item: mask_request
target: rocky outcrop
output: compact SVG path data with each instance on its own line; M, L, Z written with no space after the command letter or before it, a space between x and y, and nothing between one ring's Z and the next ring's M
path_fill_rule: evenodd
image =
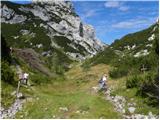
M83 23L80 18L75 12L73 5L70 1L58 1L56 0L48 2L45 1L33 0L33 3L25 5L20 5L8 2L2 2L1 9L2 13L1 17L1 21L2 23L13 24L26 24L30 21L33 23L34 27L42 27L46 30L46 34L50 39L54 45L54 47L61 48L63 47L55 41L54 38L58 36L67 38L70 43L65 45L67 46L65 47L69 46L74 49L76 48L77 51L64 51L65 53L69 53L70 57L76 59L84 59L89 56L95 55L98 51L103 50L103 49L105 45L101 41L96 38L95 33L93 26L89 25ZM76 46L79 45L79 47Z

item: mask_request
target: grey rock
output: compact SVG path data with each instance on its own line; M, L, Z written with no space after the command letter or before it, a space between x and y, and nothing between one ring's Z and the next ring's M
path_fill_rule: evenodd
M133 114L136 108L134 107L129 107L128 110L131 114Z
M62 111L66 111L67 113L68 109L67 107L60 107L59 110Z
M23 94L22 93L18 93L17 96L17 98L19 98L23 96Z
M77 15L73 15L74 11L72 10L73 6L71 2L66 3L67 2L61 1L52 0L49 4L48 1L43 0L43 4L42 1L37 1L30 5L35 7L19 6L17 9L17 11L15 11L11 8L8 6L4 4L2 8L2 17L1 15L2 20L0 20L4 23L16 24L17 23L24 23L28 20L34 19L38 17L42 22L42 23L37 24L33 23L34 26L39 26L44 28L49 32L45 33L50 37L51 41L55 36L60 36L62 35L72 41L73 42L69 45L73 48L76 48L76 44L78 44L85 48L87 52L85 53L87 54L85 57L81 54L76 53L72 52L66 52L69 56L75 58L76 60L77 54L80 59L84 59L88 57L90 57L96 54L99 50L103 50L106 45L99 40L97 38L95 35L95 31L93 27L89 25L82 23L81 19ZM18 9L20 13L22 11L27 13L27 14L31 13L33 14L33 18L29 17L24 14L19 16ZM52 41L51 47L54 46L59 47L56 43L55 41ZM59 19L60 17L60 22L57 23L54 19L55 19L55 14ZM70 12L65 12L60 10L60 9L64 9ZM83 31L83 35L78 34L81 30ZM70 7L65 7L70 3ZM30 35L34 36L34 33L30 33ZM24 34L28 33L29 32L25 31ZM83 25L82 26L82 27L79 26Z

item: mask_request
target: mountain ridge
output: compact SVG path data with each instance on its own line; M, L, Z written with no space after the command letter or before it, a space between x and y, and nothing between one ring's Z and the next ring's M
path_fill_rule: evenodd
M96 38L94 28L90 25L84 24L81 20L79 16L75 12L74 7L72 3L67 1L54 1L50 2L42 1L33 1L33 3L24 5L14 3L6 1L1 1L1 19L2 33L10 47L24 49L29 48L36 52L42 59L48 68L49 67L52 71L56 71L57 67L55 66L60 66L66 70L70 67L71 61L82 61L94 55L99 51L103 50L107 45L102 42Z
M8 8L6 2L2 2L2 23L8 23L12 24L21 23L25 24L25 21L30 21L34 22L34 27L38 25L35 25L37 22L33 20L35 19L42 22L39 25L47 30L46 35L50 38L54 45L54 47L58 45L54 41L54 36L60 37L63 36L69 39L72 43L78 44L85 49L86 49L85 56L82 55L77 53L80 57L81 59L85 58L86 55L91 55L96 54L97 51L103 49L104 44L101 43L95 36L94 28L90 25L83 24L78 16L74 11L72 4L69 2L59 1L55 1L50 3L46 2L42 2L36 1L31 4L23 5L16 4L16 7L20 6L18 7L16 12L13 10ZM76 58L76 54L75 56L73 56L69 54L73 52L68 52L68 53L71 57ZM29 16L29 17L25 15L26 14L30 15ZM72 44L72 47L76 45ZM64 7L67 6L69 7Z

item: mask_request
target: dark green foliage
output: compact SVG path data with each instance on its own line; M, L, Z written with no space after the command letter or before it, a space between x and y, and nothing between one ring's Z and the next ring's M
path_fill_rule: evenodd
M54 36L54 40L58 45L62 47L64 51L68 52L77 53L82 53L80 54L85 55L86 49L82 46L78 44L74 43L73 43L76 47L78 49L75 49L69 45L73 42L67 38L63 36Z
M116 69L116 68L110 71L109 72L109 76L113 78L119 78L127 75L128 74L128 70L124 68L122 68L118 69L120 68Z
M82 38L83 36L83 24L81 23L80 22L79 31L80 29L79 34Z
M155 52L158 56L159 54L159 37L158 39L159 35L157 38L157 35L153 43L153 52Z
M99 52L98 54L87 60L86 60L82 66L88 66L95 65L103 63L105 64L109 64L115 59L118 57L115 53L113 49L112 51L112 49L108 47L109 48L107 48L103 51Z
M83 64L83 71L87 72L90 68L90 65L88 64Z
M64 70L63 66L59 66L61 65L57 66L56 67L56 73L59 75L64 75L65 69Z
M42 27L33 27L33 24L30 22L25 23L27 24L21 24L23 25L17 24L7 24L3 23L2 26L2 34L4 34L4 37L7 38L7 42L10 46L20 48L30 48L37 44L43 44L43 48L42 49L34 48L38 50L36 51L46 51L50 49L50 45L51 43L50 39L46 34L46 30ZM19 32L22 30L28 30L31 32L28 35L23 35ZM35 37L31 37L30 34L31 33L35 33ZM14 40L13 36L19 36L19 38L15 39ZM33 44L33 46L30 45L31 41Z
M5 108L9 108L13 103L16 97L17 96L11 96L11 94L15 89L16 88L12 85L7 83L8 82L2 81L1 82L1 105Z
M154 42L152 52L152 56L149 57L151 57L150 60L152 60L152 64L154 68L155 69L151 69L153 70L147 74L144 79L139 88L139 94L143 95L144 96L149 97L150 101L149 104L156 106L159 104L159 66L158 68L159 64L158 58L159 54L159 49L158 51L159 46L159 42L158 41L160 40L156 39Z
M68 70L69 66L73 61L74 60L72 60L65 54L61 51L57 49L53 49L53 51L54 53L52 58L48 60L51 62L47 65L50 65L51 68L51 65L56 66L61 66L64 70Z
M151 35L151 31L152 31L155 25L153 25L147 29L134 33L129 34L123 37L119 40L115 40L115 42L110 45L114 48L114 49L123 51L124 50L124 46L130 45L129 46L135 45L133 44L140 45L140 43L143 47L147 44L145 43L148 43L148 39Z
M138 87L140 84L141 79L142 81L142 77L137 75L133 75L133 76L128 77L126 81L126 86L127 88L131 88Z
M145 73L141 75L135 75L131 76L126 79L126 87L129 88L136 88L138 89L137 94L150 99L150 102L147 101L147 103L151 104L152 105L157 105L159 100L158 97L159 99L159 80L158 71L157 73L155 72L156 73L152 72L148 72L146 73Z
M11 61L11 57L10 52L11 52L9 47L6 42L5 37L4 39L3 35L1 35L1 56L3 60L5 60L10 63Z
M5 38L2 36L1 37L1 44L2 42L1 47L1 54L2 52L1 56L2 54L1 65L1 80L8 83L9 84L15 84L14 77L14 73L10 67L10 66L12 59L10 53L10 49L6 42Z
M143 74L142 78L141 76L136 77L132 77L128 79L127 78L126 85L128 88L132 88L134 87L138 88L138 90L137 94L138 94L145 97L149 98L149 101L147 103L151 105L157 106L159 103L159 77L158 70L159 72L158 63L158 54L157 47L159 47L158 42L154 41L153 47L151 52L153 53L147 56L148 57L143 57L140 59L139 60L139 64L141 64L145 65L145 67L149 68L147 73Z
M63 51L76 52L77 52L77 50L69 46L69 45L71 42L69 39L63 36L54 36L54 41L60 46L65 50Z
M31 75L30 79L31 79L34 84L35 82L35 86L36 85L46 84L52 81L49 79L52 79L47 76L42 74L33 74L35 75Z
M14 73L10 67L8 62L4 60L2 60L1 63L1 80L8 83L8 84L12 84L15 85L14 74Z
M7 44L15 48L31 48L35 50L36 52L41 54L42 52L47 51L51 51L51 55L53 55L50 57L44 56L40 58L46 61L46 66L50 68L51 69L54 67L53 71L58 73L60 72L58 69L58 68L62 68L61 71L62 73L63 70L67 70L69 65L72 61L68 56L63 53L63 50L61 50L51 47L51 42L50 38L46 35L46 30L42 27L33 27L33 24L29 22L26 22L28 23L22 25L16 24L7 24L3 23L2 26L3 31L2 31L7 39ZM58 45L59 45L62 47L64 47L64 51L76 52L76 50L69 46L66 45L72 42L68 39L60 36L61 37L55 37L55 39ZM19 31L23 29L28 30L32 33L32 32L35 33L35 37L31 37L28 35L22 35ZM38 44L42 44L43 45L41 48L33 47ZM20 36L19 38L15 39L14 40L13 36ZM30 45L31 42L34 45ZM83 52L82 50L81 52Z
M149 97L150 99L150 103L151 105L155 105L156 106L159 102L159 77L158 72L156 73L151 72L153 73L148 73L145 77L141 84L139 88L139 92L138 90L139 94L141 94L143 96Z

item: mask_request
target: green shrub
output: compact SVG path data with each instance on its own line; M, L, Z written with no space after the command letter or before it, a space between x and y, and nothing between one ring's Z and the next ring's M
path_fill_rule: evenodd
M128 78L127 78L126 82L126 86L127 88L131 88L138 87L140 83L140 82L142 79L142 77L137 75L133 75L135 76L132 76Z
M139 88L138 94L139 94L145 97L148 97L150 101L149 104L156 105L160 104L159 103L159 76L158 72L150 72L148 73L144 76L144 80L140 82L142 83L141 84Z
M109 76L112 78L117 78L125 76L128 74L128 70L124 68L114 68L113 70L109 71Z
M83 71L86 72L90 69L91 66L88 64L83 64L82 67L83 67Z
M15 86L14 88L13 85L9 84L4 81L2 81L1 84L1 103L4 108L8 108L9 107L12 105L14 101L16 96L11 95L11 93L15 90L16 90Z
M131 76L128 78L127 77L126 83L126 87L129 88L136 88L138 89L137 94L138 95L142 96L148 99L146 102L148 104L154 105L155 106L159 104L158 101L159 103L159 79L158 72L150 72L146 73L140 76L141 75L137 75Z
M106 47L104 51L101 51L91 58L86 60L83 64L82 66L91 66L103 63L104 64L110 64L113 60L118 58L118 57L114 51L115 50L110 49L112 48L107 47L107 49Z
M45 84L50 82L50 81L49 77L46 76L42 74L35 74L30 77L31 81L37 85Z
M1 79L5 82L6 82L10 84L15 84L14 75L14 73L10 67L8 62L3 60L1 62Z
M56 66L56 73L60 75L64 75L65 69L61 66Z

